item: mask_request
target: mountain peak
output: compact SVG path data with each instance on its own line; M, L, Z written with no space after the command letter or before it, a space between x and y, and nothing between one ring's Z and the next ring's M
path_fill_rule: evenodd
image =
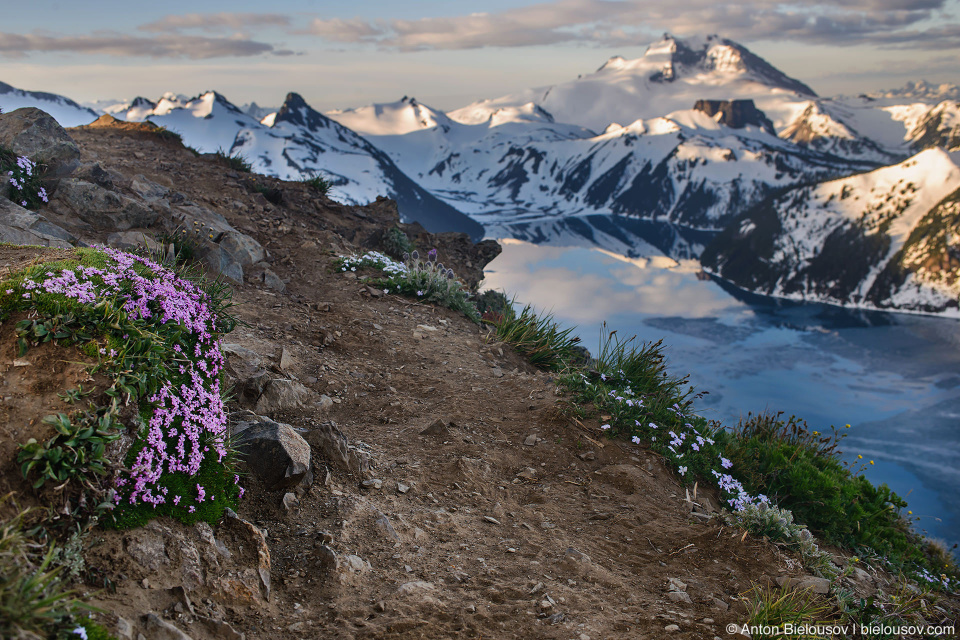
M304 127L311 130L330 127L332 123L330 119L315 110L297 92L290 92L286 96L283 104L277 112L273 122L274 125L285 122Z

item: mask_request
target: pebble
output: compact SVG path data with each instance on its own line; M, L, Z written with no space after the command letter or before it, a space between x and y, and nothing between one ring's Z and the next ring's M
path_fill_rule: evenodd
M675 624L671 624L664 627L664 631L671 633L677 632L681 631L679 626Z
M397 485L397 489L398 493L403 494L405 494L410 490L410 486L407 485L403 483L398 482Z
M378 490L382 488L383 482L381 479L369 479L362 482L361 486L367 489L374 489Z
M487 522L497 525L501 525L500 521L490 516L484 516L483 519Z
M523 443L526 446L534 446L538 443L538 438L536 434L529 434Z

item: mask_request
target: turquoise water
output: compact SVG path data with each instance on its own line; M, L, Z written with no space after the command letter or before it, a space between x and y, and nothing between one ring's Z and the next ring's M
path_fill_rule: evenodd
M854 311L824 305L790 303L749 295L702 276L696 260L673 261L652 245L639 242L633 259L587 246L554 246L506 240L503 253L488 266L485 287L503 290L552 313L563 326L576 325L585 346L595 352L602 321L622 335L636 335L640 341L663 340L672 373L687 374L696 390L709 392L698 404L700 414L732 424L749 411L781 411L804 418L812 429L823 431L834 425L850 434L841 447L851 461L859 454L876 463L863 471L875 483L885 482L910 503L910 509L921 518L916 527L952 545L960 541L960 385L960 321L918 316ZM570 238L552 240L557 244L570 244Z

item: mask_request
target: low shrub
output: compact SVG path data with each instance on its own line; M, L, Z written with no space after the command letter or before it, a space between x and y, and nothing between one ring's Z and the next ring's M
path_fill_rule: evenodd
M404 259L404 255L410 255L416 248L404 231L397 226L392 226L383 236L382 243L385 253L392 258L396 260L400 260Z
M799 556L804 566L819 576L833 579L838 573L830 559L831 555L820 550L813 535L807 528L794 522L793 515L790 511L764 502L750 504L740 511L728 513L726 519L728 524L742 528L757 536L765 537L776 544L796 552Z
M359 268L375 269L381 272L381 276L367 279L373 284L389 293L394 293L443 306L462 313L475 322L479 322L479 316L466 286L456 278L454 272L438 262L436 249L427 253L427 260L421 260L417 251L405 256L405 262L400 263L381 253L372 251L360 256L342 256L335 262L339 271L355 271Z
M747 627L756 627L759 632L749 634L754 640L779 640L787 636L781 633L770 633L762 630L776 628L783 629L785 625L814 627L829 624L828 614L832 611L828 601L809 590L800 590L789 587L774 589L755 586L752 590L742 596L747 606ZM803 634L801 637L811 640L828 640L829 636Z
M216 159L226 166L236 171L247 173L252 172L252 165L241 153L230 155L221 148L216 151L215 154Z
M530 305L526 305L518 316L510 303L499 313L487 310L488 321L493 325L496 337L501 341L510 345L522 356L538 368L561 372L575 355L575 350L580 341L579 337L572 335L575 327L564 329L554 322L552 314L539 313Z
M301 183L323 196L329 196L330 190L335 186L333 182L325 178L320 174L316 174L309 177L302 179Z

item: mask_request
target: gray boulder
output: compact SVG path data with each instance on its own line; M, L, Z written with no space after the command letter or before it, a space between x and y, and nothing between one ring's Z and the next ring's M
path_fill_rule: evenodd
M121 231L136 227L143 228L152 226L157 218L157 213L136 200L116 193L96 184L72 178L61 181L55 197L51 202L51 207L58 212L65 213L62 209L67 209L84 221L100 228L111 228Z
M58 181L74 172L79 165L80 152L78 146L53 117L39 109L30 107L18 109L8 113L0 114L0 146L9 149L19 156L25 156L46 167L44 176L47 187L52 191Z
M71 248L71 243L76 242L76 238L60 227L51 223L43 216L32 211L27 210L4 198L0 198L0 242L22 245L34 245L64 248Z
M176 206L172 220L177 228L170 231L186 230L188 235L198 244L198 256L214 271L220 273L233 284L242 284L244 279L244 268L264 260L266 253L264 249L256 240L232 227L223 216L207 208L192 203Z
M240 454L247 462L250 469L260 477L270 489L287 489L303 483L308 485L312 482L310 445L289 425L280 423L262 417L258 420L240 422L234 429Z
M261 395L256 402L254 409L258 414L272 414L277 412L302 409L316 404L320 401L316 393L297 381L281 378L273 378L264 387Z

